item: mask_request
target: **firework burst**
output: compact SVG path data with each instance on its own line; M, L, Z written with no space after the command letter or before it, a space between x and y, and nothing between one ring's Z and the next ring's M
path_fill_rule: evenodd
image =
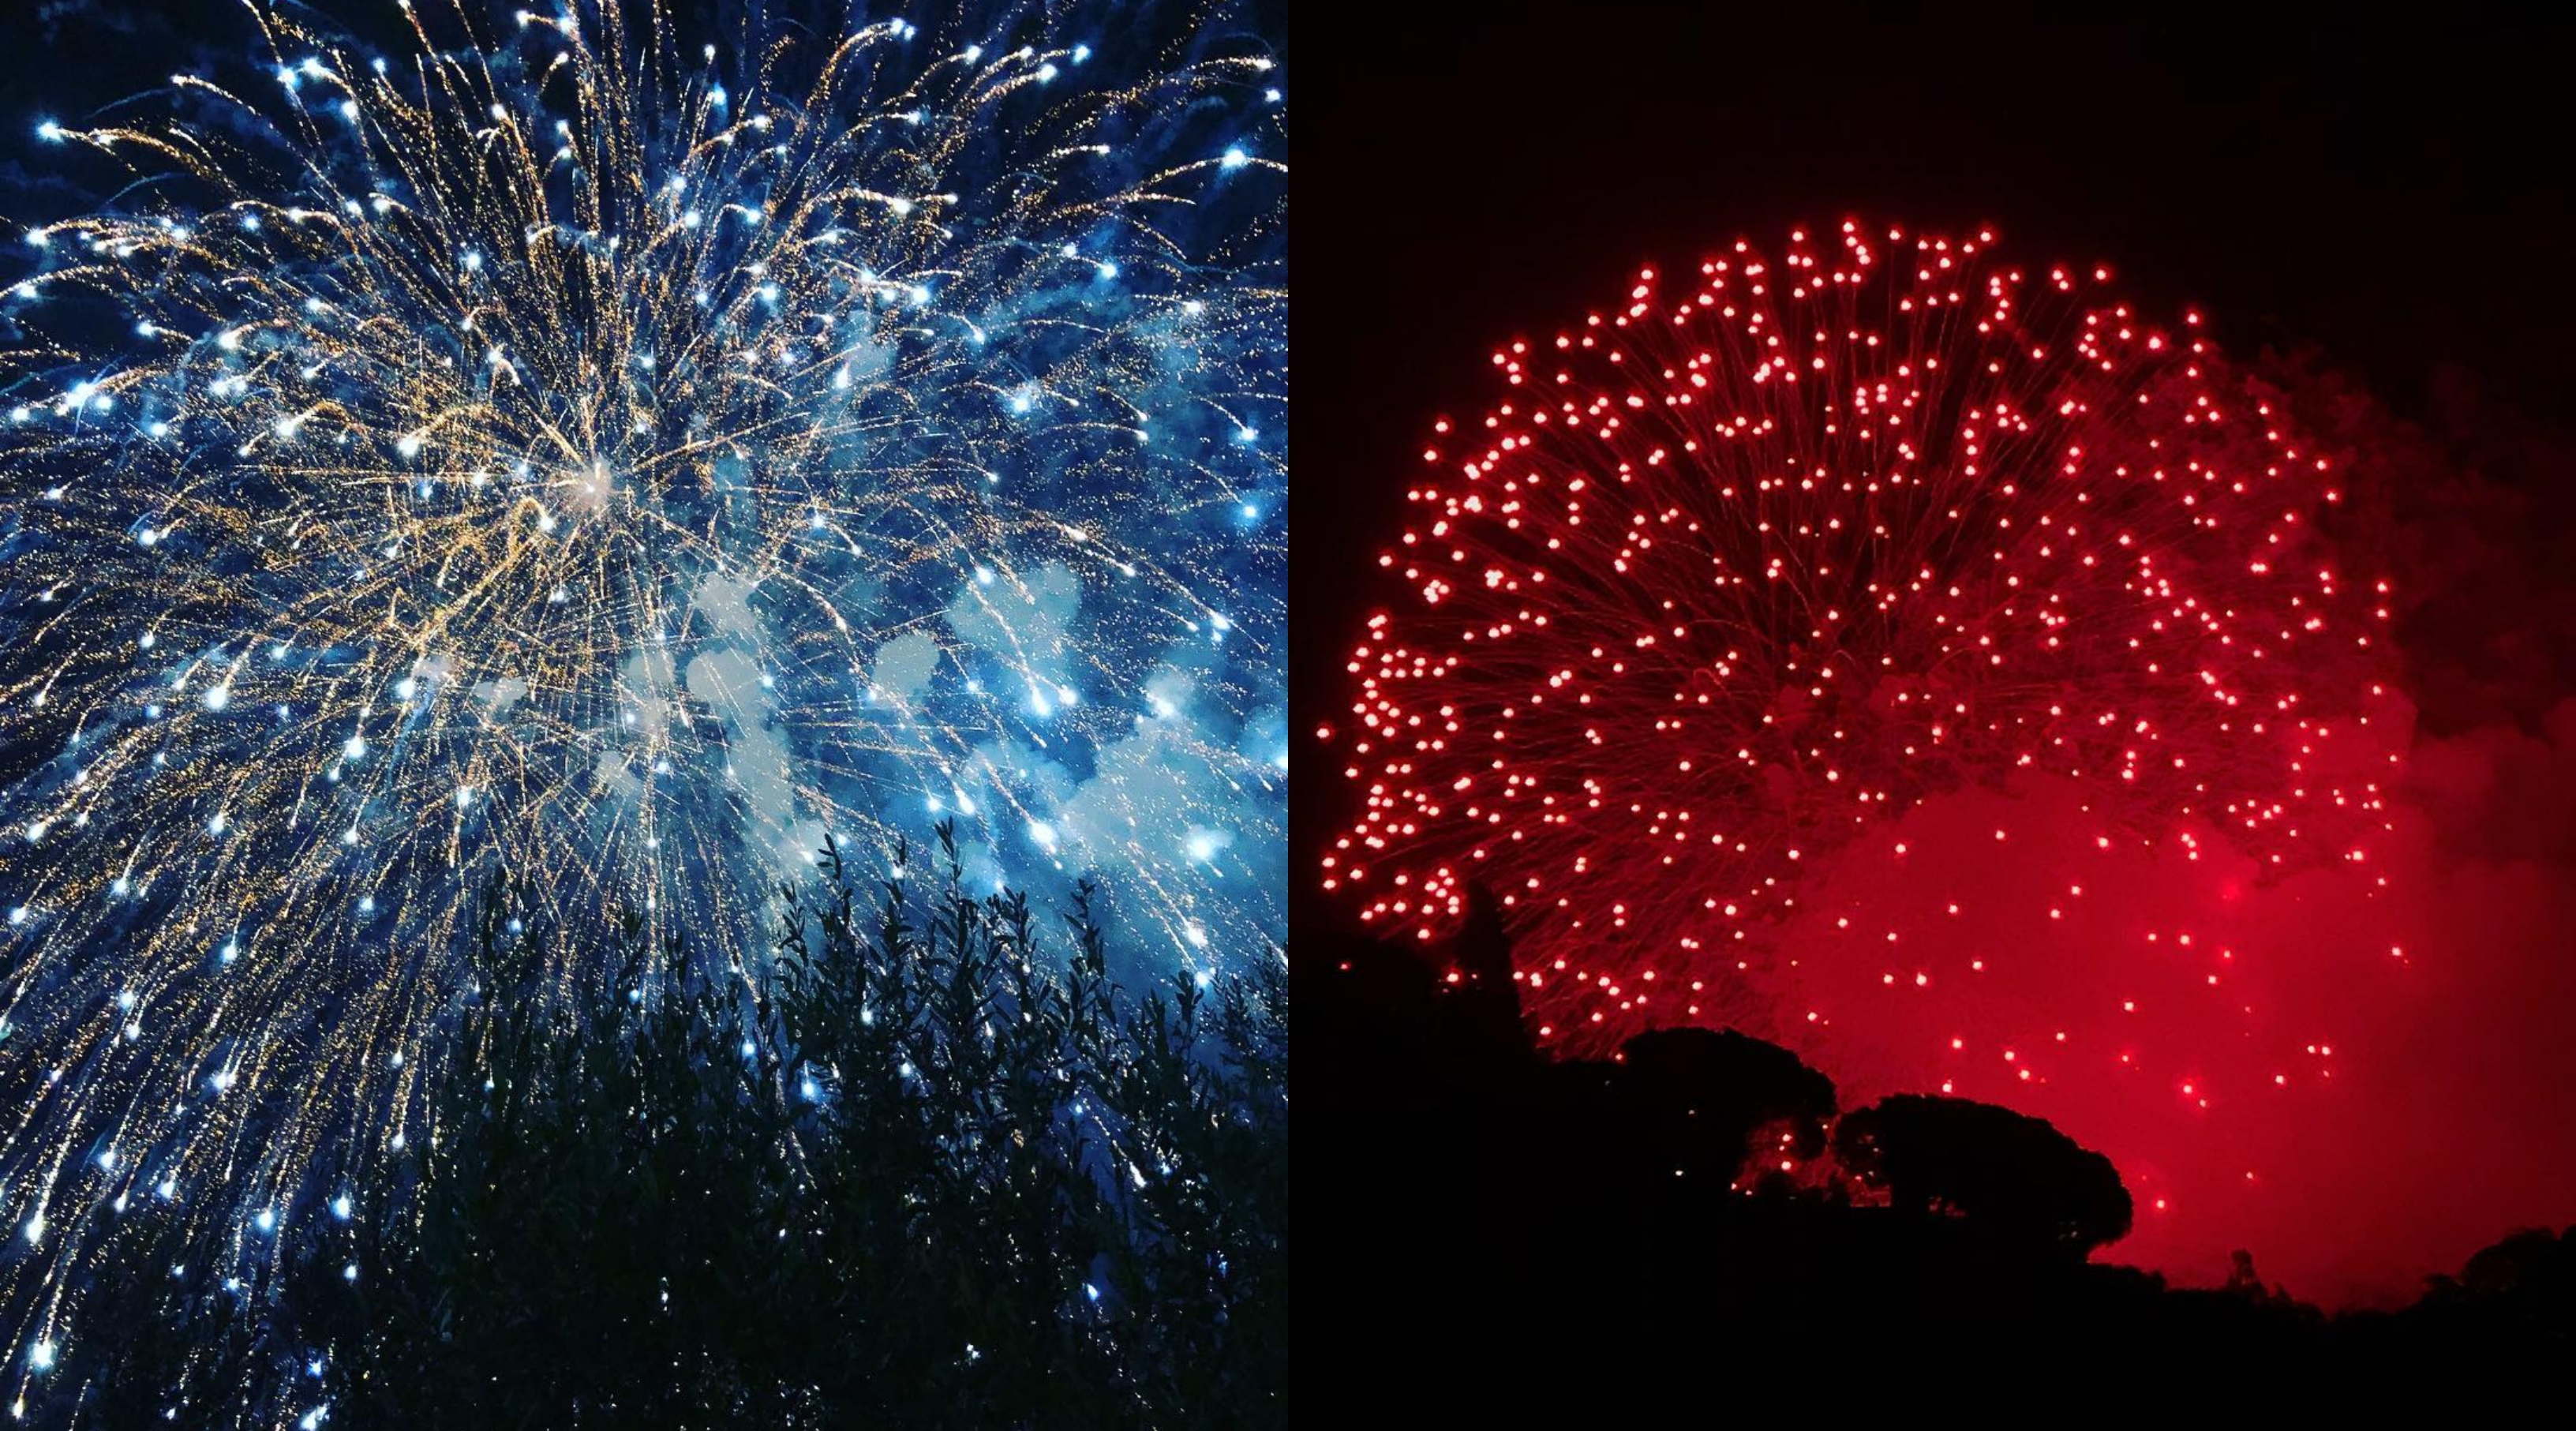
M98 121L46 121L35 141L71 163L124 166L103 209L26 227L0 374L0 802L8 1104L0 1200L25 1243L81 1247L135 1201L174 1203L208 1219L302 1216L417 1138L427 1055L468 979L460 955L476 893L495 871L530 884L566 989L616 975L583 957L623 909L741 978L758 978L766 895L830 836L862 846L957 818L974 879L1043 890L1089 876L1105 885L1137 959L1188 964L1285 935L1277 885L1286 739L1278 673L1285 555L1285 108L1275 61L1221 16L1155 24L1100 6L804 26L745 5L701 51L661 7L604 0L535 12L406 2L407 42L380 53L263 0L246 6L259 68L183 74Z
M2191 315L2160 325L2110 295L2107 270L2015 264L1984 234L1951 238L1849 224L1766 253L1745 242L1687 273L1641 272L1621 304L1551 342L1515 343L1492 356L1507 398L1479 423L1441 425L1409 498L1420 514L1383 562L1412 600L1371 619L1348 664L1355 698L1321 733L1360 792L1359 813L1324 857L1323 880L1373 924L1432 940L1461 917L1472 884L1490 890L1516 937L1517 978L1545 1038L1596 1048L1649 1024L1729 1021L1807 1044L1820 1027L1879 1028L1878 1000L1910 1001L1890 1036L1928 1041L1912 1072L1970 1059L1995 1089L2084 1067L2137 1067L2134 1044L2096 1033L2168 988L2164 1028L2199 1029L2159 1065L2205 1108L2188 1060L2243 1041L2240 950L2155 921L2152 899L2111 913L2085 886L2155 866L2269 881L2368 862L2409 713L2388 685L2386 583L2348 572L2332 541L2339 478L2273 397L2226 367ZM2313 1029L2305 1055L2267 1043L2253 1057L2316 1069Z

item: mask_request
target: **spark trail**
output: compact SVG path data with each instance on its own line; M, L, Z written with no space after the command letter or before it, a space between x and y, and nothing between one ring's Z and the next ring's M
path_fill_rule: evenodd
M2338 550L2339 474L2275 395L2229 366L2191 313L2167 325L2120 300L2105 269L2015 262L1985 233L1953 237L1853 222L1767 250L1744 241L1693 269L1639 273L1620 301L1550 341L1515 342L1492 355L1502 397L1481 421L1440 423L1407 494L1416 514L1381 562L1406 599L1371 617L1347 664L1350 698L1317 733L1353 785L1355 813L1324 854L1321 882L1376 928L1436 942L1483 886L1515 938L1515 975L1541 1041L1593 1053L1658 1024L1734 1024L1813 1052L1849 1089L1934 1088L2061 1112L2110 1147L2156 1210L2147 1125L2320 1086L2332 1076L2337 1012L2295 994L2296 929L2231 927L2253 892L2325 876L2369 898L2393 824L2387 787L2412 726L2390 646L2388 585Z
M1105 4L795 24L780 7L732 6L717 44L686 47L661 4L584 3L537 12L405 3L405 43L381 50L258 0L241 10L257 66L188 72L93 119L45 120L31 144L113 196L93 211L25 225L0 368L0 1026L7 1040L0 1205L22 1244L0 1284L47 1346L77 1330L77 1260L137 1204L240 1229L247 1260L276 1221L318 1216L331 1189L381 1175L414 1139L441 1027L462 996L473 903L495 871L534 883L561 989L616 977L588 956L623 909L735 977L760 978L768 894L829 836L863 848L957 818L974 879L1041 892L1098 879L1137 961L1187 967L1284 937L1278 854L1284 817L1285 101L1273 53L1222 11L1152 24Z

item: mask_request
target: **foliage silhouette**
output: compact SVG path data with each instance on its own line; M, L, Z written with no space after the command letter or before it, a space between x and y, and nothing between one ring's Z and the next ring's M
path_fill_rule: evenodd
M1791 1054L1735 1032L1684 1031L1646 1036L1611 1061L1551 1061L1535 1051L1506 975L1495 979L1497 930L1453 948L1400 948L1309 933L1299 944L1293 990L1307 1035L1333 1051L1300 1079L1308 1132L1304 1198L1333 1218L1334 1263L1349 1289L1304 1353L1350 1386L1416 1387L1414 1406L1462 1421L1618 1423L1621 1398L1700 1405L1749 1384L1806 1385L1791 1370L1829 1357L1883 1379L1902 1366L1972 1367L2008 1381L2058 1368L2155 1368L2160 1376L2315 1371L2365 1386L2435 1357L2529 1370L2576 1346L2568 1292L2576 1234L2517 1233L2403 1311L2327 1314L2259 1281L2249 1256L2226 1288L2174 1288L2158 1275L2087 1258L2127 1226L2130 1202L2110 1165L2037 1119L1952 1099L1899 1098L1839 1116L1830 1083ZM1385 1415L1409 1409L1401 1390L1370 1403ZM1928 1394L1939 1382L1892 1381Z
M1902 1094L1842 1116L1834 1131L1833 1146L1846 1172L1889 1192L1895 1206L1922 1213L1939 1210L1968 1218L1997 1234L2083 1254L2128 1234L2133 1214L2132 1202L2109 1159L2077 1144L2045 1121L1995 1106L1949 1097Z
M311 1412L359 1426L1285 1426L1287 1417L1287 982L1278 950L1250 952L1237 973L1130 994L1112 981L1089 888L1073 902L1070 957L1041 937L1025 897L966 895L952 830L943 825L926 870L899 847L882 877L863 882L834 845L812 887L782 886L773 968L705 967L679 942L653 947L627 920L616 977L573 992L534 987L544 933L508 921L522 901L498 885L486 902L454 1058L437 1093L436 1138L413 1174L281 1235L269 1266L246 1266L242 1248L155 1246L118 1262L130 1283L92 1290L84 1325L128 1328L50 1376L28 1408L104 1424L282 1424Z

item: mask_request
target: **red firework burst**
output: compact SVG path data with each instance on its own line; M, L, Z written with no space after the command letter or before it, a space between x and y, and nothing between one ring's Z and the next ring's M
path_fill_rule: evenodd
M1726 1022L1779 1034L1863 1017L1864 990L1917 999L1902 1034L1986 1058L2013 1085L2155 993L2204 1001L2163 1071L2206 1108L2200 1065L2246 1039L2238 948L2156 923L2152 899L2084 903L2087 857L2170 881L2243 885L2368 858L2408 711L2389 686L2387 583L2346 574L2331 544L2338 478L2272 397L2224 365L2189 314L2168 330L2110 295L2107 270L2020 266L1996 254L1991 233L1949 239L1849 223L1766 255L1745 242L1689 273L1641 272L1622 304L1563 336L1493 354L1509 393L1479 425L1442 422L1410 499L1422 514L1383 561L1413 598L1372 618L1347 667L1357 685L1347 723L1324 729L1365 798L1322 873L1370 922L1433 939L1463 913L1470 884L1491 890L1516 938L1517 977L1543 1036L1597 1048L1651 1023ZM2011 946L1939 932L1965 901L2038 921ZM2313 1043L2287 1018L2256 1059ZM2107 1036L2086 1051L2133 1069L2137 1052Z

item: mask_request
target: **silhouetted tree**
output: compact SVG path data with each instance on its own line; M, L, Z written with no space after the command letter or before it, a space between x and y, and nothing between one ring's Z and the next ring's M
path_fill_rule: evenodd
M818 886L785 889L774 962L758 971L695 959L680 941L656 946L631 921L598 978L559 996L541 987L543 928L511 925L499 889L486 907L461 1021L414 1171L258 1239L145 1213L81 1306L82 1341L30 1398L40 1424L154 1425L571 1426L1285 1426L1287 1417L1286 970L1275 950L1244 951L1236 973L1129 992L1112 982L1087 888L1073 904L1071 951L1041 937L1023 898L968 896L946 827L928 869L895 850L885 876L866 882L830 848Z
M1982 1230L2012 1241L2061 1249L2080 1255L2127 1234L2134 1213L2130 1198L2108 1158L2084 1148L2042 1119L1961 1098L1897 1094L1842 1118L1834 1133L1834 1148L1843 1166L1868 1184L1886 1189L1894 1205L1922 1212L1944 1211L1963 1217Z
M2458 1276L2437 1275L2428 1279L2427 1294L2410 1311L2422 1320L2487 1325L2499 1331L2509 1327L2576 1342L2576 1227L2560 1235L2545 1229L2521 1229L2472 1255Z
M1836 1111L1833 1083L1785 1049L1731 1030L1675 1028L1644 1033L1628 1040L1611 1079L1656 1158L1692 1176L1712 1176L1722 1185L1742 1172L1754 1133L1777 1134L1759 1153L1768 1160L1788 1153L1803 1161L1823 1152L1827 1126Z
M2261 1282L2247 1256L2227 1287L2174 1288L2159 1274L2082 1257L2127 1229L2132 1209L2112 1167L2038 1119L1952 1099L1895 1098L1843 1118L1832 1141L1855 1176L1827 1183L1745 1175L1731 1196L1677 1159L1670 1118L1681 1119L1682 1152L1735 1158L1736 1136L1698 1125L1786 1112L1772 1127L1812 1150L1814 1119L1835 1106L1830 1084L1787 1052L1739 1035L1675 1030L1629 1044L1618 1061L1553 1060L1532 1045L1508 977L1494 978L1501 925L1470 912L1481 952L1413 942L1397 947L1311 935L1301 947L1295 995L1332 1052L1300 1078L1312 1140L1301 1199L1330 1220L1331 1267L1343 1289L1304 1350L1385 1408L1386 1387L1424 1386L1447 1421L1619 1420L1604 1394L1708 1395L1704 1367L1793 1365L1822 1346L1847 1347L1874 1370L1888 1351L1960 1353L1959 1364L2017 1377L2074 1360L2153 1369L2158 1376L2323 1373L2309 1387L2372 1380L2393 1367L2481 1363L2488 1374L2561 1366L2571 1341L2567 1291L2576 1238L2526 1232L2486 1250L2404 1312L2324 1314ZM1573 1406L1553 1407L1525 1366L1605 1367L1614 1374L1566 1379ZM1906 1212L1833 1197L1863 1178Z
M1453 1006L1444 1019L1461 1040L1471 1039L1482 1046L1458 1050L1459 1055L1483 1062L1510 1061L1528 1051L1528 1035L1521 1025L1519 998L1499 902L1483 884L1470 881L1466 889L1466 914L1459 928L1445 943L1448 966L1440 978L1440 995Z

